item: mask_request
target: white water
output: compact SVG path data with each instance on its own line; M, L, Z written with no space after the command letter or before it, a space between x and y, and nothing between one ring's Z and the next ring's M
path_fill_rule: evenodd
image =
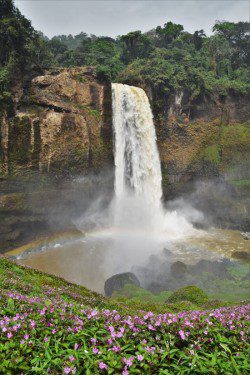
M128 230L142 234L143 232L146 237L156 235L160 241L162 238L175 238L184 235L193 230L192 225L188 223L184 217L180 217L176 212L164 212L161 200L162 194L161 180L162 180L160 160L156 142L156 136L150 104L146 94L143 89L131 86L114 83L112 87L113 122L114 144L115 174L115 199L113 207L114 213L114 225L126 232Z
M156 136L153 122L153 118L148 99L144 91L140 88L130 86L121 84L112 84L113 121L114 141L115 173L115 193L118 198L122 197L128 192L133 192L136 196L141 196L150 201L152 205L159 207L162 194L161 181L161 172L160 161L156 144Z

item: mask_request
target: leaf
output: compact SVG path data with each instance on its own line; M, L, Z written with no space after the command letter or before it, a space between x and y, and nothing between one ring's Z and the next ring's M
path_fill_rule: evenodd
M12 298L8 298L8 308L10 309L14 309L15 305L14 300Z
M231 353L230 348L229 350L228 346L223 343L220 343L220 346L226 351L230 353Z
M52 301L50 299L46 299L45 302L45 306L48 307L52 305Z

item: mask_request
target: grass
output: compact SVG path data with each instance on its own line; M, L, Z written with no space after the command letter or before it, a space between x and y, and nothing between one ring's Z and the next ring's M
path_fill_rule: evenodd
M229 182L235 186L250 186L250 179L243 179L239 180L233 180Z

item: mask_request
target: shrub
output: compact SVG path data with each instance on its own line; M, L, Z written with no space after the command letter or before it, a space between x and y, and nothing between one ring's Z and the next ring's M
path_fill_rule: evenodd
M207 296L203 290L195 286L186 286L177 290L168 298L167 302L175 303L176 302L184 301L188 301L198 305L202 304L208 300Z

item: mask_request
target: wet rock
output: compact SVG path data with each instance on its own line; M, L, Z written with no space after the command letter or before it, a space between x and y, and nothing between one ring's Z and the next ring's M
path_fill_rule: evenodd
M191 265L189 269L191 273L195 275L199 275L205 272L208 273L212 274L220 279L233 279L232 275L229 272L226 266L223 262L213 261L203 259L193 266L192 267Z
M165 248L163 250L163 255L168 258L168 257L172 257L174 255L169 249Z
M232 257L236 259L245 260L250 260L250 253L249 253L245 251L236 251L232 253Z
M161 283L153 282L148 285L147 290L148 290L154 294L158 294L161 293L161 292L166 290L166 286L165 288Z
M176 278L180 278L184 277L187 272L187 268L186 264L180 261L175 261L171 266L171 275Z
M241 234L244 239L246 240L250 240L250 232L242 232Z
M250 272L248 272L245 276L241 278L241 281L249 281L250 279Z
M114 275L105 281L104 289L105 293L106 296L110 297L113 293L115 291L121 290L126 284L133 284L139 286L140 286L140 282L134 274L130 272L125 272L127 273L123 273Z

